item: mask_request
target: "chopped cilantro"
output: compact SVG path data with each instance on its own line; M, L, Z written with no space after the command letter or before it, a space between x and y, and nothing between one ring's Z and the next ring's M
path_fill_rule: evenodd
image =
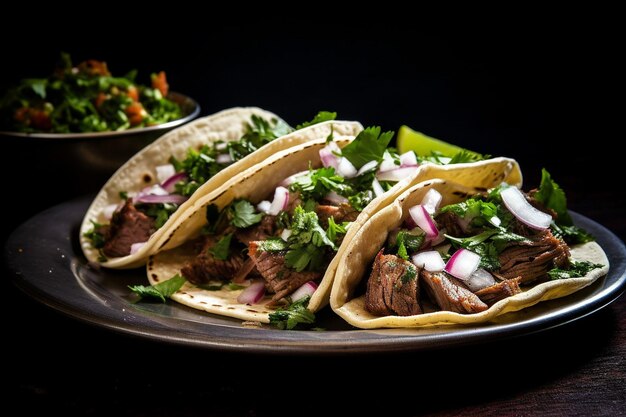
M594 269L601 268L604 266L600 264L596 264L586 261L572 261L568 269L555 268L551 270L547 273L549 277L553 280L573 278L578 277L582 277Z
M258 242L257 250L269 252L287 250L288 246L287 242L280 238L268 238L268 239Z
M395 132L391 131L381 133L380 127L375 126L369 127L364 130L348 145L342 149L342 156L346 157L354 166L358 169L368 162L374 160L378 161L382 160L385 151Z
M299 325L307 325L315 323L315 315L307 308L310 300L310 296L306 296L290 305L286 308L281 308L277 310L269 315L270 324L275 327L282 330L291 330L295 328Z
M208 250L211 255L216 259L220 260L224 260L228 259L230 251L230 246L233 234L231 233L223 236L213 247Z
M410 264L406 264L406 270L405 274L401 277L401 281L404 285L405 284L412 280L416 278L417 274L417 270L415 266L413 264L409 263Z
M168 203L163 203L159 204L141 204L138 208L147 215L155 219L155 227L158 229L162 227L167 221L172 214L177 210L178 206L174 204Z
M340 235L345 234L350 223L351 222L342 222L341 224L337 224L332 216L328 218L328 227L326 231L326 234L331 241L334 242L337 240L337 236Z
M496 228L492 229L488 229L477 235L465 238L460 238L444 235L450 239L455 247L462 247L477 253L481 258L479 266L489 271L497 270L500 266L498 255L505 248L507 243L512 241L521 242L528 240L525 237L509 232L502 228Z
M229 207L228 214L231 224L238 228L245 228L260 222L263 216L263 213L257 213L254 206L249 202L245 200L235 200Z
M311 121L305 122L298 125L296 127L298 130L312 125L331 120L335 120L337 116L337 112L319 111Z
M155 285L147 286L139 285L133 286L129 286L130 290L137 294L142 298L154 298L159 299L163 302L181 288L187 279L177 274L168 280Z
M401 230L396 237L397 255L404 260L408 260L409 256L407 255L416 251L420 248L424 241L425 237L424 235L417 235L405 230Z
M329 191L334 191L341 195L351 194L351 188L344 184L344 178L336 174L334 167L327 167L311 170L305 175L300 176L296 178L295 182L290 185L290 190L300 192L303 199L312 199L318 201L322 199Z
M91 240L91 244L93 248L99 249L103 247L105 243L105 238L103 234L98 231L103 225L91 220L93 226L91 230L83 234L83 236L90 240Z
M466 163L471 162L475 162L487 159L491 157L490 155L484 155L471 151L463 149L454 155L448 163L449 164Z
M128 195L126 191L119 191L119 195L120 199L125 200L129 199L128 198Z

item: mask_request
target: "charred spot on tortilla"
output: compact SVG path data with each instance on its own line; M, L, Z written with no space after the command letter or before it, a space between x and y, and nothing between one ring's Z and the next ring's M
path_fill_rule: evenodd
M154 280L157 281L158 281L158 279L157 274L153 273L151 275Z
M152 181L152 177L149 173L145 173L143 176L143 181L146 183L150 183Z
M188 295L188 297L192 299L195 298L192 294L188 294L184 293L187 295Z
M258 313L260 313L256 310L250 309L246 309L247 312Z
M219 308L224 307L222 305L218 304L212 304L212 307L217 307ZM206 304L206 303L202 301L199 303L205 304Z
M227 307L228 310L234 310L235 308L231 306Z

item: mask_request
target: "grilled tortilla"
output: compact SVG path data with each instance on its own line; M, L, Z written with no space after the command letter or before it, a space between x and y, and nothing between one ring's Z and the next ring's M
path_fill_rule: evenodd
M368 280L370 267L392 231L397 230L409 216L408 209L420 203L430 188L439 191L443 197L442 206L458 203L473 195L485 191L483 187L470 187L440 179L423 181L407 189L390 204L379 211L360 227L351 240L347 241L340 257L330 299L331 306L334 311L353 326L365 329L381 328L418 327L422 326L484 323L504 314L526 308L543 301L567 296L589 285L608 272L609 264L606 255L597 243L591 242L570 247L571 259L601 264L601 268L593 269L584 276L543 282L532 286L522 287L522 292L501 300L481 312L470 314L462 314L450 311L437 311L403 316L391 315L376 315L368 312L362 281Z

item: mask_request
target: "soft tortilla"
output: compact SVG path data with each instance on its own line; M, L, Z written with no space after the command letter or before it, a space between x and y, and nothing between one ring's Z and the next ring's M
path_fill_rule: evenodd
M107 222L102 216L103 207L120 202L119 191L137 192L145 187L156 183L156 166L167 164L171 155L181 160L185 158L189 148L199 149L202 145L209 145L218 141L231 141L240 139L246 130L253 114L268 120L280 120L275 114L258 108L233 108L199 119L166 134L135 155L114 174L99 192L86 214L81 226L80 235L81 246L88 261L97 262L99 257L99 251L93 248L84 234L92 229L91 220L101 223ZM198 198L216 189L241 172L263 161L274 153L319 137L326 137L332 132L337 135L357 135L363 128L359 122L329 121L298 130L273 141L234 164L225 168L204 184L184 203L177 210L160 229L155 232L141 249L132 255L108 260L101 265L110 268L131 268L143 265L159 239Z
M411 316L375 316L365 309L365 295L353 298L355 289L361 280L368 278L368 270L378 252L385 242L390 231L400 226L407 217L409 208L421 202L426 192L433 187L443 195L442 206L456 203L481 190L474 187L466 187L439 179L422 182L412 187L401 194L397 200L377 213L359 229L343 250L332 289L330 300L332 309L353 326L365 329L382 328L417 327L430 325L483 323L503 314L522 309L543 301L566 296L587 286L608 272L609 265L607 257L599 245L593 242L571 248L572 259L583 260L604 265L601 269L592 270L584 277L552 281L539 284L521 293L498 302L485 311L475 314L462 314L446 311L441 311Z
M206 222L206 207L214 203L220 210L236 198L244 198L256 203L267 197L283 179L295 173L308 169L310 162L314 168L320 166L319 150L325 146L325 137L320 139L280 152L263 163L250 168L215 191L198 199L192 209L187 210L170 229L169 234L162 236L156 246L158 253L150 258L147 269L148 278L153 285L168 279L178 273L192 252L188 247L176 248L197 236ZM351 241L365 222L378 211L389 204L409 186L431 176L436 176L474 182L482 189L490 188L504 181L517 185L521 184L521 173L518 165L514 160L506 158L497 158L477 163L442 166L424 164L413 176L398 183L390 190L370 203L349 228L342 245L328 267L320 284L309 302L309 310L316 311L328 304L333 279L346 243ZM235 300L242 290L213 292L200 289L187 283L180 291L172 296L173 299L189 306L217 314L248 320L269 322L268 311L260 305L248 306L239 303ZM335 140L341 148L346 146L353 137L338 137L335 133Z

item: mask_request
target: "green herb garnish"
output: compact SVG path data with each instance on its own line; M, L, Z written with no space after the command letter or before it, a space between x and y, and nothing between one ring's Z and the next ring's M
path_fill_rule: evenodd
M142 298L153 298L158 299L165 303L167 299L182 287L186 280L186 279L178 274L177 274L168 280L155 285L147 286L139 285L133 286L129 286L129 289L138 295Z

